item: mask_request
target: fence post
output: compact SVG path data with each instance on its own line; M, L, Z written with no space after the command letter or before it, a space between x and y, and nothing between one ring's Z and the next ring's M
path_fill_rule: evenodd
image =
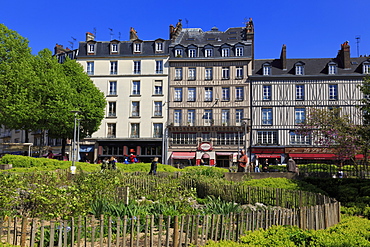
M174 216L174 224L173 239L173 246L176 247L177 247L179 243L178 242L179 237L178 226L178 216L176 216L178 215Z
M25 247L26 245L27 229L27 224L28 220L25 216L24 218L23 216L22 221L21 235L21 239L20 243L21 247Z

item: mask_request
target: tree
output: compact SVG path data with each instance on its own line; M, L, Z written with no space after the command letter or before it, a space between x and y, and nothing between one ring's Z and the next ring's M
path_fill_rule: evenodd
M360 129L359 134L361 136L361 140L362 152L364 154L365 164L367 164L368 156L368 154L370 150L370 96L370 76L366 76L363 81L362 85L359 85L360 90L363 94L366 97L363 97L360 101L361 105L360 108L362 112L363 122L363 124Z
M324 147L334 148L336 154L339 160L343 161L349 159L354 160L355 155L359 153L361 149L359 135L358 136L359 126L352 123L349 116L340 116L340 108L334 108L330 110L319 108L310 108L305 121L299 128L298 132L305 135L310 135L313 142L318 145Z

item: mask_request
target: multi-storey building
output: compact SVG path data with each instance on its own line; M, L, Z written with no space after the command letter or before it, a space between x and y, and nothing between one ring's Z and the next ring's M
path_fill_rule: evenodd
M86 33L86 41L79 43L79 51L76 59L84 68L94 83L107 97L106 115L98 131L84 140L84 144L88 150L95 153L94 157L100 159L107 156L116 156L120 162L126 155L135 154L142 162L148 162L154 157L162 157L162 138L164 125L167 121L166 110L167 106L165 103L167 95L168 75L168 54L169 40L160 39L145 41L139 39L135 30L131 28L129 41L112 40L108 41L96 41L93 34Z
M255 60L255 69L250 78L251 87L252 129L252 158L268 159L271 164L276 158L278 163L284 163L287 155L306 162L318 159L336 159L333 150L326 148L319 147L311 137L297 133L297 126L305 120L306 113L311 107L329 109L338 106L341 110L341 114L350 116L355 124L361 124L361 112L357 106L363 95L357 86L362 83L365 75L369 74L370 62L369 57L350 58L350 46L345 41L335 58L297 59L286 59L286 45L282 46L281 59Z
M170 59L169 64L169 93L168 98L169 112L165 142L166 152L166 163L188 165L201 164L202 159L206 164L229 167L231 161L236 161L238 151L248 145L247 131L250 107L248 76L252 73L254 32L253 21L249 20L245 27L230 28L223 32L214 27L209 31L204 31L199 28L182 28L181 19L174 28L171 24L170 29L171 44L169 50Z

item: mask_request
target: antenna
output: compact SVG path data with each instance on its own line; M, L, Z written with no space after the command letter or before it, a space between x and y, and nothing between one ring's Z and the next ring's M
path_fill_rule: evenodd
M74 43L76 40L76 38L72 37L71 37L73 41L67 41L69 42L71 46L71 50L75 49L74 48Z
M97 30L94 26L93 31L95 40L97 36L97 34L96 36Z
M357 55L359 58L359 47L360 39L360 35L358 35L354 38L356 39L357 49Z
M121 38L121 32L119 32L118 35L118 40L122 39Z
M110 40L114 39L112 38L114 34L113 33L113 29L112 28L108 28L110 31Z
M188 28L188 21L185 17L186 28Z

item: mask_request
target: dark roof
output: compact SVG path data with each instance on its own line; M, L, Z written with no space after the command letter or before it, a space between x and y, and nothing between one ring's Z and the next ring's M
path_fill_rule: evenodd
M111 42L107 41L100 41L96 42L96 51L94 55L87 55L87 43L89 43L85 41L79 43L79 53L78 57L111 57L134 56L164 56L168 55L168 51L170 42L169 40L163 40L164 45L163 48L163 53L159 53L155 52L155 43L161 40L161 39L150 41L142 41L142 46L141 53L133 53L133 43L138 40L130 41L120 41L119 46L119 54L110 54L110 46Z
M255 59L255 68L251 77L253 78L257 78L288 77L301 77L310 76L308 77L319 76L364 76L362 66L364 61L370 60L370 57L358 57L350 59L351 63L351 69L345 69L341 67L341 64L338 58L320 58L298 59L286 59L286 70L282 70L282 63L280 59ZM338 66L336 75L328 75L328 68L327 64L331 62L335 62ZM304 63L304 75L295 75L295 64L299 62ZM263 64L270 63L271 67L271 75L267 76L263 76Z

